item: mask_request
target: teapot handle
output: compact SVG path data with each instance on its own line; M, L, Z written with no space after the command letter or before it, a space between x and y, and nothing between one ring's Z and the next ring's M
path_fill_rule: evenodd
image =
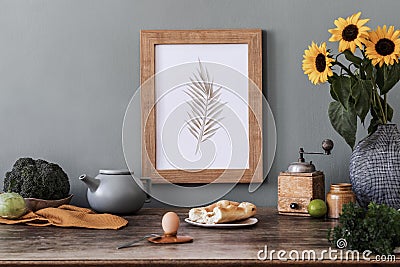
M142 177L139 179L143 182L144 182L146 197L145 203L147 203L151 202L151 192L152 182L151 178L147 177Z

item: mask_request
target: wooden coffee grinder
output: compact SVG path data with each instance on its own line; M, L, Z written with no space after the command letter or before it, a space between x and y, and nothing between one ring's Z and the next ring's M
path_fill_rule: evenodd
M305 216L309 216L307 208L311 200L316 199L321 199L325 200L325 190L324 173L321 171L316 171L316 168L312 162L306 162L304 158L304 154L310 154L329 155L334 145L332 140L326 138L322 143L323 152L305 152L303 148L299 148L299 157L298 162L294 162L290 164L287 171L281 172L278 178L278 210L279 214Z

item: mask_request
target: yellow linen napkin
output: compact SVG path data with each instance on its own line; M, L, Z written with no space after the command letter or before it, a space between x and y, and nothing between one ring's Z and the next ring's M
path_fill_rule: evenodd
M62 227L78 227L96 229L119 229L127 225L128 221L121 217L110 214L99 214L92 211L92 210L71 205L63 205L56 208L45 208L34 212L30 211L18 219L10 219L0 218L0 223L9 224L15 224L24 223L28 225L39 226L45 226L52 225Z

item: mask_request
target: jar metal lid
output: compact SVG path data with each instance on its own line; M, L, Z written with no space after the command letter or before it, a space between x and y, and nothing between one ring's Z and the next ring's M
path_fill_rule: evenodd
M119 170L99 170L99 174L112 175L132 175L134 174L133 170L131 173L128 169L121 169Z
M351 191L352 189L352 185L348 183L339 183L337 184L331 184L330 186L330 190L337 191Z
M335 184L331 184L331 187L340 188L350 188L353 186L349 183L337 183Z

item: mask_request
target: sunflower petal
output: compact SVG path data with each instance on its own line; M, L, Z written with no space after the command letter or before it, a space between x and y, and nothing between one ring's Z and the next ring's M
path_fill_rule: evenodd
M355 53L356 47L356 45L354 41L349 43L350 49L352 53Z
M343 52L347 49L349 49L354 53L357 47L363 48L362 42L363 43L365 38L369 37L368 31L371 29L368 27L363 25L367 23L370 19L360 19L361 11L350 16L345 19L341 17L334 21L334 23L338 28L329 29L328 32L332 34L328 41L335 42L339 41L339 52ZM345 28L350 25L354 25L353 26L357 27L358 32L357 36L350 36L345 39L344 40L343 35Z
M361 14L361 12L359 12L357 13L352 15L351 18L352 16L352 21L350 21L354 24L356 24L357 20L358 21Z
M392 36L392 40L397 39L399 38L400 34L400 30L396 30L393 34Z
M338 21L342 27L346 26L348 24L347 20L343 19L345 18L340 17L339 16Z
M370 19L362 19L357 22L357 26L361 26L367 23Z
M369 37L372 43L374 44L380 39L377 32L375 31L373 31L369 33Z
M303 55L302 67L304 74L308 75L309 80L314 84L322 83L328 81L328 75L331 76L334 74L330 68L334 59L328 57L329 53L326 48L326 42L319 43L319 45L313 41L311 45L307 51L306 49ZM322 61L321 55L323 56L325 61ZM324 62L325 66L320 63ZM323 68L321 71L321 66ZM318 70L317 68L318 65Z
M340 40L339 45L339 52L342 52L346 50L347 48L347 44L346 44L347 42L343 40Z
M338 18L338 19L334 21L334 24L338 27L336 28L340 28L344 27L346 22L341 18ZM343 20L340 20L341 19Z
M394 26L390 26L386 34L387 37L391 38L394 32Z
M369 58L374 66L379 64L380 68L384 64L388 65L392 65L397 62L400 55L400 41L398 38L400 34L400 31L395 30L394 26L387 27L387 25L383 25L382 27L378 26L374 31L369 32L369 40L365 40L366 50L365 48L366 57ZM394 45L393 51L388 52L386 48L384 54L377 44L385 38L385 43L390 42Z

